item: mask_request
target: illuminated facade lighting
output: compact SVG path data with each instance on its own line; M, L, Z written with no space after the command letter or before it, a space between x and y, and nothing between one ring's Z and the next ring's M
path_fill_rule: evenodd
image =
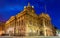
M40 15L36 15L35 12L34 7L32 5L31 7L29 3L28 6L24 7L24 10L16 15L17 16L13 16L6 22L5 27L6 31L8 28L8 31L13 29L14 31L13 30L14 34L13 35L27 36L30 36L28 35L33 36L33 35L40 36L55 36L56 34L56 30L53 25L52 25L50 16L48 14L42 13ZM10 28L13 27L15 28Z

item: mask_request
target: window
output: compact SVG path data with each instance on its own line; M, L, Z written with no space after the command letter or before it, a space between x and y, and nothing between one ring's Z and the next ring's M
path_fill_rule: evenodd
M23 25L23 20L21 20L21 25Z

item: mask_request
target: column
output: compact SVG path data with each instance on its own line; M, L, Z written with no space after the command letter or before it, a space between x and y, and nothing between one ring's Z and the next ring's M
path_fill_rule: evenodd
M45 23L45 19L43 19L43 23L44 29L44 36L46 36L46 28Z

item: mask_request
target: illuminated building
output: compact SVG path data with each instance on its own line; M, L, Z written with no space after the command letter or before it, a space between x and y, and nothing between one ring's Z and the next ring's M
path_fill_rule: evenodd
M11 35L15 35L26 36L55 36L56 35L56 31L54 27L51 23L51 19L48 14L42 13L40 15L36 15L35 13L34 6L30 6L29 2L28 5L29 6L24 6L24 10L19 13L15 16L12 16L7 22L6 20L5 28L5 32Z
M3 33L4 35L4 22L2 21L0 21L0 37Z

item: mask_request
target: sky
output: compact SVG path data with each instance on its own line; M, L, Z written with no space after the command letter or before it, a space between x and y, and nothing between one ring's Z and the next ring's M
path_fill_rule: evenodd
M50 15L52 24L58 29L60 29L60 0L0 0L0 20L8 20L10 17L15 15L22 11L24 8L24 6L27 6L28 2L31 4L32 7L33 5L36 12L37 15L38 13L38 15L43 12L45 12L45 5L46 7L46 13Z

